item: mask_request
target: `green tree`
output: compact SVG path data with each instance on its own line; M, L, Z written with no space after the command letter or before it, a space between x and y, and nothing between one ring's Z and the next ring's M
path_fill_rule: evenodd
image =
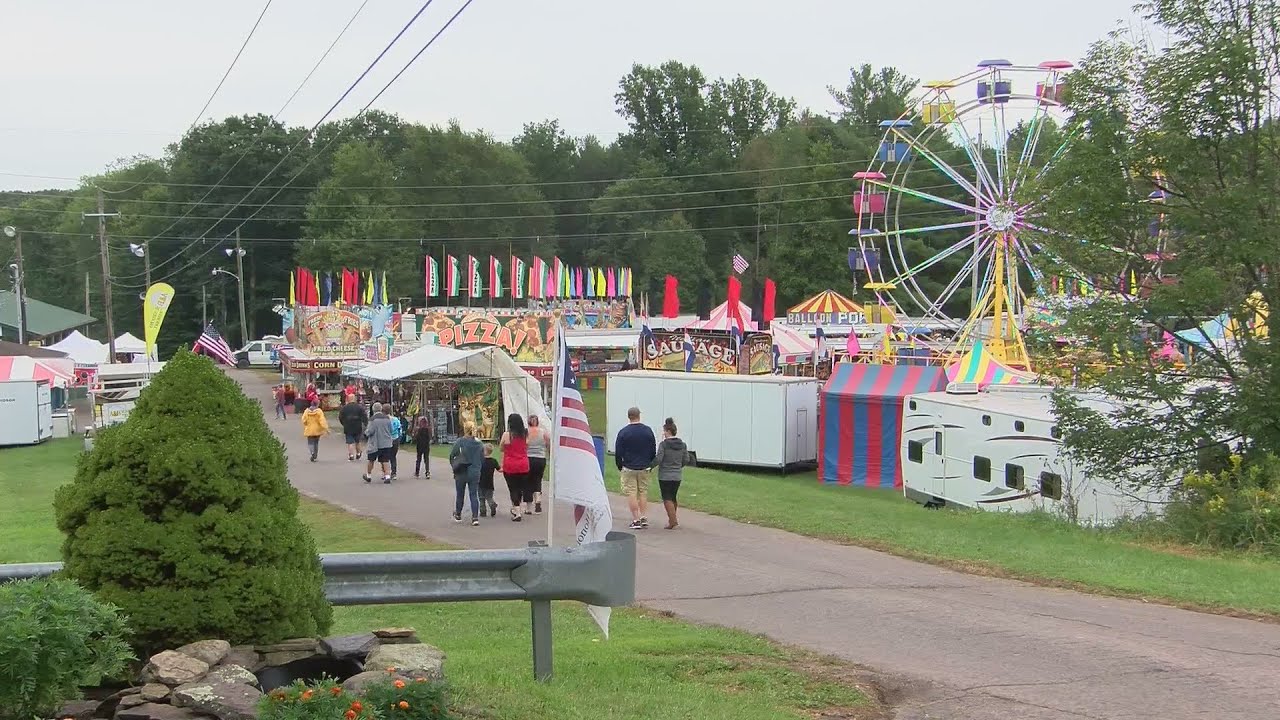
M710 283L712 273L707 264L705 241L680 213L676 212L667 215L654 224L654 231L643 248L643 270L637 268L638 277L654 299L654 307L658 307L657 299L661 297L665 275L674 275L679 282L682 309L691 310L697 305L698 290Z
M1280 347L1252 326L1260 305L1275 307L1280 295L1274 270L1280 263L1280 241L1275 232L1280 192L1280 146L1272 92L1280 69L1280 45L1275 32L1280 13L1275 1L1159 0L1141 6L1149 19L1169 40L1157 49L1145 39L1117 33L1097 44L1069 81L1068 94L1073 116L1066 133L1076 138L1039 188L1047 200L1043 223L1056 231L1047 240L1058 270L1080 274L1105 291L1125 290L1122 279L1136 274L1143 287L1119 300L1102 299L1072 314L1067 328L1098 351L1089 361L1110 361L1114 366L1090 382L1119 408L1105 412L1061 396L1058 405L1068 446L1104 474L1146 484L1176 481L1213 443L1232 441L1250 453L1280 454ZM1221 315L1236 326L1232 339L1199 338L1191 366L1174 374L1151 357L1167 332L1197 327ZM1149 200L1154 189L1169 195L1163 204Z
M326 632L331 622L331 609L323 595L323 575L311 533L297 516L298 494L288 482L284 450L264 422L261 409L207 358L180 351L145 389L126 423L99 433L94 449L81 458L74 481L58 490L55 502L57 526L64 534L63 557L66 574L128 614L142 652L212 637L239 643L265 643Z
M856 68L851 68L849 81L843 89L828 85L828 91L841 109L841 120L847 123L865 127L869 133L882 121L898 119L909 108L909 97L918 82L892 67L883 67L876 71L870 64L864 64Z

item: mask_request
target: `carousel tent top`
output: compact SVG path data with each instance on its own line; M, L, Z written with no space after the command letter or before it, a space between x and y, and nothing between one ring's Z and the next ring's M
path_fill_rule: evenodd
M729 315L727 300L711 311L707 320L691 322L687 327L691 329L710 330L729 330L734 326L735 322ZM746 331L757 331L757 324L752 321L752 312L750 307L739 301L738 306Z
M969 352L958 361L945 369L948 382L977 383L981 388L993 384L1012 384L1032 381L1032 376L1009 368L1001 363L986 350L981 340L977 340Z
M73 331L62 340L48 347L53 350L65 353L78 364L88 365L106 363L108 359L108 347L104 344L85 336L78 331Z
M864 308L852 300L832 290L828 289L790 308L787 313L799 313L803 314L816 313L830 314L841 313L861 313Z
M354 375L368 380L387 381L422 379L435 375L487 377L500 381L503 403L508 413L514 412L526 416L533 414L550 417L542 400L541 384L498 347L458 349L437 345L426 345L403 355L359 369Z

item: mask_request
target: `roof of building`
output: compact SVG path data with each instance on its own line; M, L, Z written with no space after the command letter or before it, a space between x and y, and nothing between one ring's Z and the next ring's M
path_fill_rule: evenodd
M27 296L27 332L40 336L50 335L68 330L79 328L95 322L95 317L40 301ZM13 291L0 291L0 325L16 328L19 324L19 308L16 295Z
M19 343L0 340L0 356L23 356L37 358L63 358L67 357L66 353L61 352L47 348L20 344Z

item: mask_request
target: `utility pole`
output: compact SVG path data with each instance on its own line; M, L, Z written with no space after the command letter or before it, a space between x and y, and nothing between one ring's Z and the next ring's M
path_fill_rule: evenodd
M143 242L144 278L145 286L144 293L151 287L151 270L149 244L149 238Z
M104 310L106 329L108 337L109 352L108 363L114 363L116 352L112 311L112 293L110 281L110 263L106 233L106 218L111 217L118 217L119 213L106 213L104 207L104 194L100 188L97 193L97 213L84 213L84 218L97 217L99 225L99 246L102 269Z
M22 233L18 230L15 237L16 269L17 273L16 284L17 299L19 306L18 342L25 345L27 329L27 304L25 275L22 246Z
M202 330L208 326L207 307L207 284L203 284L201 289L202 291L202 324L201 326Z
M248 329L246 319L246 312L245 293L243 275L243 260L244 252L241 246L240 230L237 226L235 236L236 275L238 283L239 315L242 343L242 347L247 346L250 340L248 336Z
M87 271L85 274L84 289L84 315L90 315L90 283L91 274Z

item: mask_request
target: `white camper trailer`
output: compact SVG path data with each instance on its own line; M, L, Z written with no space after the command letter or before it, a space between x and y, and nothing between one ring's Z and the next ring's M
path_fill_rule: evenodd
M681 435L700 462L781 469L793 465L816 462L818 379L764 375L755 376L639 370L609 373L606 387L607 447L611 453L617 433L628 421L625 413L631 406L642 410L642 419L660 440L662 423L667 416L675 419Z
M1160 512L1168 495L1164 490L1122 488L1107 479L1094 477L1062 452L1061 435L1055 422L1047 386L993 387L979 392L974 385L953 384L947 391L907 396L900 449L905 495L928 506L949 503L973 508L1017 512L1045 510L1088 525L1106 525L1122 518Z

